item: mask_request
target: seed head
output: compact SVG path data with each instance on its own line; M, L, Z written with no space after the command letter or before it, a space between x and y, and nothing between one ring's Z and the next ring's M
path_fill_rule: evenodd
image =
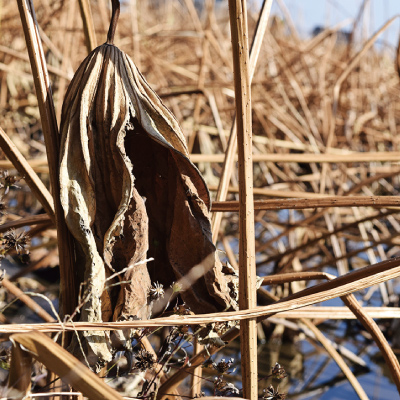
M271 385L266 389L264 389L264 392L263 399L268 400L282 400L286 399L286 394L284 393L279 393L279 387L275 390L273 386Z
M139 370L144 372L148 369L152 369L154 367L155 361L153 354L145 350L141 349L142 350L139 350L136 356L135 368L139 369Z
M6 251L13 249L15 249L18 254L21 254L26 253L26 249L28 245L29 241L29 237L27 236L26 232L22 231L19 233L14 229L12 229L5 233L2 240L3 241L3 245Z
M288 376L285 370L280 364L276 362L275 366L273 367L272 368L272 375L278 379L282 379Z
M222 359L218 364L214 363L213 362L213 367L218 373L223 374L227 372L234 362L234 360L235 359L231 358L227 361L224 360L226 359Z
M163 285L157 282L154 282L152 286L151 286L149 290L149 294L148 294L151 300L157 300L163 297L165 293L163 287Z

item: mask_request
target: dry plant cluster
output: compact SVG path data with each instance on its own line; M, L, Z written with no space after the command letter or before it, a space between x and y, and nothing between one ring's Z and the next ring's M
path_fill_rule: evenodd
M332 321L355 320L362 339L378 345L393 381L400 392L400 367L393 349L399 346L398 277L400 273L400 198L399 97L400 53L388 47L377 48L377 38L395 21L395 16L372 36L359 41L363 9L351 27L353 34L343 40L342 25L326 29L310 39L300 38L284 0L276 0L281 14L269 16L272 0L265 0L260 9L251 3L247 11L242 0L231 1L156 0L122 2L117 30L110 29L111 5L105 0L35 1L18 0L18 9L13 2L0 2L0 169L1 256L7 272L2 274L0 326L2 398L35 398L46 394L60 399L193 398L205 395L271 399L306 398L309 388L286 395L296 368L277 359L257 373L257 342L306 339L336 363L361 400L371 396L359 382L352 367L369 368L358 354L336 343L321 329ZM61 287L42 285L32 273L60 265ZM80 141L90 143L104 137L95 147L103 152L80 154ZM76 181L98 203L92 204L71 189ZM98 167L97 191L88 188L92 163ZM18 319L24 304L45 322L36 324L31 315ZM86 108L85 97L96 89L100 94L92 109ZM84 202L95 225L83 216L71 217ZM224 347L240 336L241 349L234 354ZM318 303L340 297L345 306L327 307ZM123 118L126 139L113 134ZM60 316L51 304L61 290ZM116 104L122 91L131 102ZM199 170L212 195L210 219L208 193ZM124 154L124 164L113 164L118 154ZM17 272L8 273L8 264L20 265ZM96 253L105 237L103 256ZM168 236L166 249L156 247ZM88 54L108 38L108 43ZM107 60L106 67L95 60ZM160 99L148 88L145 79Z

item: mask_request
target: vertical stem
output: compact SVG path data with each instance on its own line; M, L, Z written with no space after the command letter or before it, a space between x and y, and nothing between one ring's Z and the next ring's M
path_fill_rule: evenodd
M110 44L114 44L114 39L116 28L118 21L120 13L120 1L118 0L112 0L112 10L110 26L108 31L107 38L107 43Z
M194 371L191 383L191 397L193 398L202 396L201 395L202 373L202 367L201 365L194 369ZM198 343L198 341L196 337L194 340L194 349L193 354L197 354L201 352L203 349L205 347Z
M45 58L39 34L39 31L32 0L17 0L18 6L30 60L38 102L42 127L45 139L47 157L49 166L50 183L52 188L57 230L57 235L61 281L60 285L61 297L61 309L64 314L70 314L75 309L77 298L76 281L73 272L73 254L72 239L66 226L59 196L60 189L58 176L59 154L59 135L55 113L51 87L48 75Z
M14 394L15 392L15 396L12 397L16 400L22 400L28 397L31 389L31 381L32 359L31 355L26 351L22 350L18 343L12 342L11 361L8 384L9 389L13 389Z
M227 195L233 169L234 161L234 157L236 153L237 146L236 133L236 118L233 122L230 133L228 144L225 153L225 158L222 172L215 200L218 201L224 201ZM264 0L259 16L250 52L250 84L254 74L262 42L266 31L273 0ZM214 213L212 217L212 234L213 242L216 243L222 219L223 213Z
M255 242L254 233L253 173L252 152L251 90L250 82L248 37L246 0L229 0L229 7L232 41L233 62L234 67L236 113L239 169L239 232L240 236L239 245L239 309L256 308ZM243 396L248 399L257 399L258 395L257 378L257 324L255 319L242 321L240 330L241 344L241 353Z
M88 52L89 53L97 47L97 43L91 9L89 0L79 0L80 11L82 19L86 45Z
M133 48L134 62L139 70L141 70L140 44L139 30L138 17L138 7L137 0L131 0L130 2L131 12L132 26Z

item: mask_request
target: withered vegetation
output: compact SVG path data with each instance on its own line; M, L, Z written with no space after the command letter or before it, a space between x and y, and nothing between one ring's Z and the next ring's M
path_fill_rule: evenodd
M55 157L59 159L60 204L73 240L64 247L59 260L54 220L59 218L57 200L38 184L39 178L49 188L54 167L47 165L43 117L40 113L19 12L11 1L1 7L0 86L1 169L0 183L1 257L22 264L18 272L2 273L0 331L5 334L1 349L2 371L10 370L9 380L2 378L4 396L22 396L32 391L67 390L66 383L90 398L121 398L121 394L138 398L196 397L204 391L215 396L244 396L236 372L238 355L212 356L239 335L235 321L253 317L260 323L259 338L297 340L302 331L312 343L318 342L340 368L360 399L368 398L351 364L366 369L365 363L344 345L338 350L331 333L319 328L321 321L356 317L361 324L348 324L378 345L394 382L400 390L400 368L392 349L399 346L397 280L386 281L399 275L400 196L399 163L400 86L396 49L376 46L377 35L359 38L360 20L353 22L353 35L344 40L339 27L327 29L308 39L300 38L282 1L278 1L282 14L270 16L251 86L253 135L256 258L258 281L258 308L236 312L238 299L239 187L236 165L224 165L235 116L234 79L227 3L207 0L198 8L193 0L132 1L123 5L117 27L110 24L111 6L107 1L37 1L35 9L50 80L59 130ZM290 398L290 379L299 379L298 365L260 359L259 396L268 399ZM47 267L66 266L66 249L73 262L61 294L60 319L48 304L57 294L27 274ZM49 324L16 324L23 303ZM249 7L249 38L253 37L259 25L259 9ZM231 174L228 194L213 202L222 175ZM346 307L310 307L316 303L340 296ZM104 388L83 364L111 380L115 390ZM57 333L58 344L51 343L43 335L22 333L32 330ZM39 378L44 367L35 363L31 380L31 356L45 365L48 381ZM57 346L62 345L82 361L80 365ZM68 368L79 368L79 378L65 373ZM21 154L4 144L8 135ZM216 210L224 210L221 225L215 218ZM14 331L12 352L5 341ZM52 365L58 358L60 367L51 373ZM312 379L302 393L313 390ZM383 315L391 322L373 321ZM189 375L193 383L182 384ZM214 243L212 229L218 228Z

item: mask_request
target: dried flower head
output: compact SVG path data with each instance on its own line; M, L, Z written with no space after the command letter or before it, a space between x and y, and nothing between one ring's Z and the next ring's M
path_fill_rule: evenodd
M263 398L263 399L268 400L282 400L286 399L286 394L284 393L279 393L279 387L275 390L273 386L271 384L268 388L263 390L264 393Z
M157 282L154 282L150 288L149 290L149 294L148 294L151 300L157 300L163 297L165 293L163 287L163 285Z
M13 249L15 249L18 254L23 254L27 252L27 247L29 243L29 238L25 231L22 231L18 233L14 228L5 233L2 239L2 243L4 247L7 251Z
M233 384L226 381L220 376L219 377L215 377L214 382L214 392L216 396L223 396L238 395L240 391Z
M227 361L224 360L226 359L223 359L219 362L216 364L217 363L213 363L213 367L218 373L222 374L226 373L233 364L235 359L231 358Z
M272 375L278 379L282 379L288 376L284 368L277 362L276 363L274 367L272 367Z
M134 365L135 367L141 371L146 371L147 369L151 369L154 367L155 361L154 357L152 353L142 349L140 349L137 354L136 357L136 361Z
M184 303L183 304L179 304L174 307L174 313L178 315L184 316L185 315L192 315L193 313L188 306Z
M19 181L19 178L15 177L17 176L9 175L9 172L6 170L0 172L1 184L2 189L4 187L5 189L4 194L6 194L9 192L10 188L17 188L19 187L14 184Z

